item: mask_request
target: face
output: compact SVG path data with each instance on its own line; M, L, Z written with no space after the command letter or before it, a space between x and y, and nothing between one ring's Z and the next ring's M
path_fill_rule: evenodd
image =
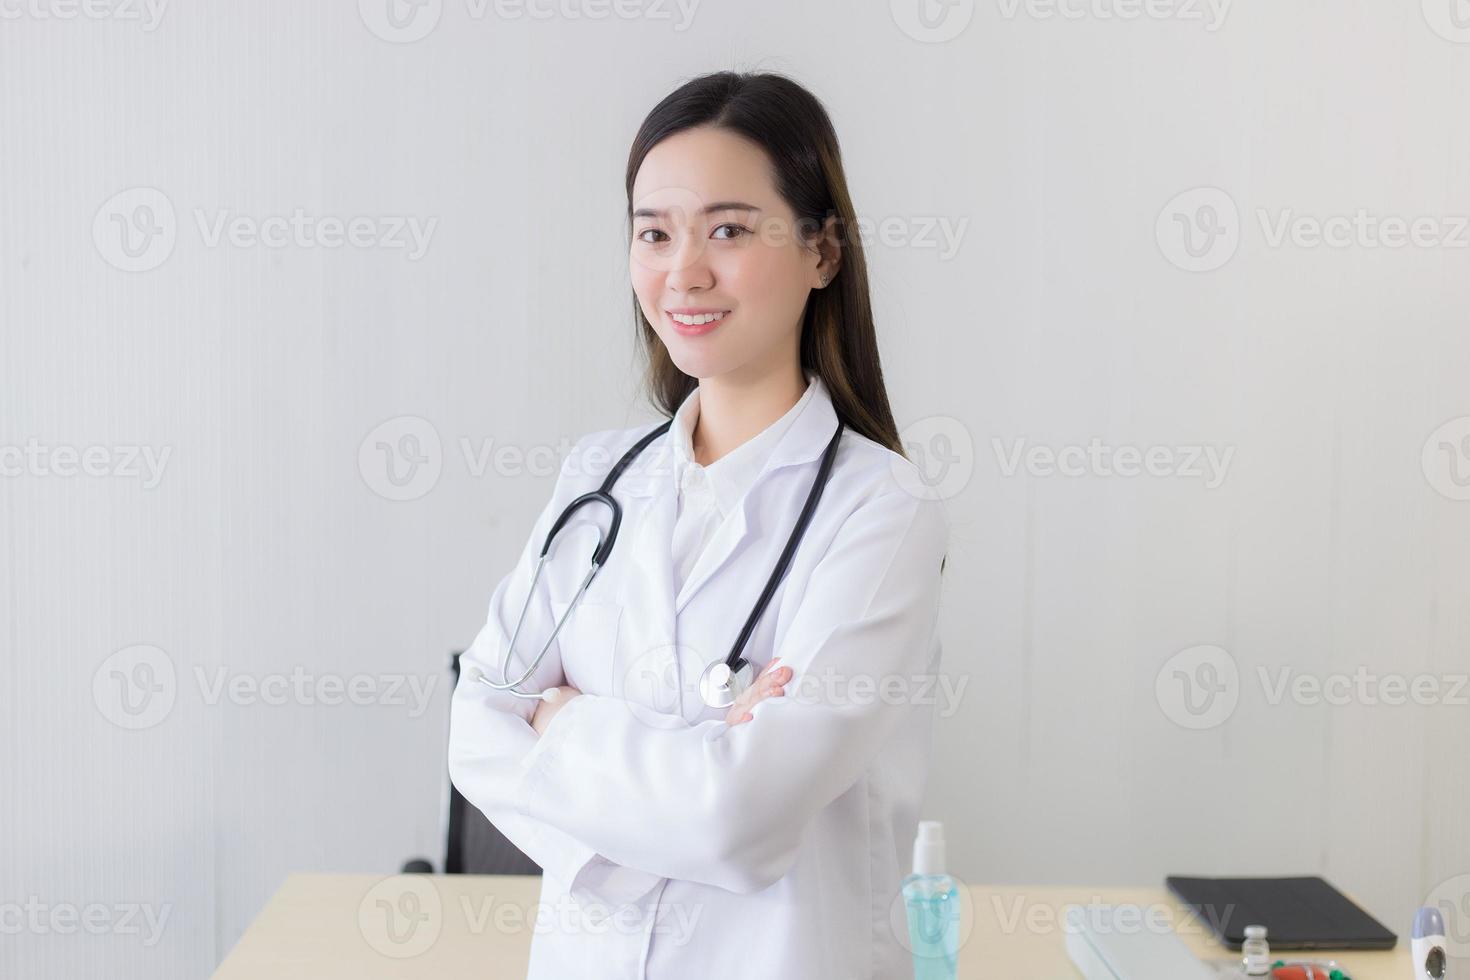
M682 372L693 377L756 377L768 371L794 370L799 361L799 334L805 302L825 272L830 278L836 269L836 249L799 236L794 215L774 188L768 157L759 146L734 133L712 127L697 127L664 139L645 156L634 182L630 274L642 311Z

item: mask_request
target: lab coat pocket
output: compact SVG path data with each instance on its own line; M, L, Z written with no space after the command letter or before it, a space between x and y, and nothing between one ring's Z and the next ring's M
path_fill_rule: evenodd
M584 599L576 603L557 638L567 683L586 693L606 693L611 687L611 667L616 661L617 642L623 605L613 602ZM550 603L555 623L566 613L570 603L554 601Z

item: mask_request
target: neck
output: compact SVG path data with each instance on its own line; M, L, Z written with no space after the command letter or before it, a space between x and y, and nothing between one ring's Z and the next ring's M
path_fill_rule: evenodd
M757 435L788 412L806 392L807 382L798 363L790 371L770 372L750 380L724 376L701 379L699 385L699 412L692 438L695 459L701 465L708 466Z

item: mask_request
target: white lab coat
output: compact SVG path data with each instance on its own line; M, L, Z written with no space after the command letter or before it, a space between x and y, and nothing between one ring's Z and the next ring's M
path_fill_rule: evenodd
M743 651L759 672L775 655L795 671L785 695L756 705L752 721L732 727L701 701L697 682L706 664L725 659L789 536L837 421L828 391L817 378L818 392L781 438L753 485L702 554L679 594L674 596L670 544L677 503L668 433L652 442L612 489L624 512L615 548L524 691L567 682L585 693L561 709L541 739L528 724L536 704L470 680L477 668L499 681L499 665L548 529L570 500L599 486L608 469L653 425L591 433L571 453L516 565L493 592L486 623L462 659L462 678L452 700L449 768L460 792L545 871L528 975L533 980L716 980L720 978L882 980L913 975L898 886L908 866L927 774L940 650L937 620L948 527L941 502L910 491L922 485L910 461L845 428L828 484L788 572ZM586 506L560 532L538 583L509 676L522 674L583 579L607 508Z

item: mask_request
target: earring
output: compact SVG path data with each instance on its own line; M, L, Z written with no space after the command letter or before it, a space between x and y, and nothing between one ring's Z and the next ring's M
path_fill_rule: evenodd
M820 283L823 288L827 285L829 277L824 273L820 278Z

